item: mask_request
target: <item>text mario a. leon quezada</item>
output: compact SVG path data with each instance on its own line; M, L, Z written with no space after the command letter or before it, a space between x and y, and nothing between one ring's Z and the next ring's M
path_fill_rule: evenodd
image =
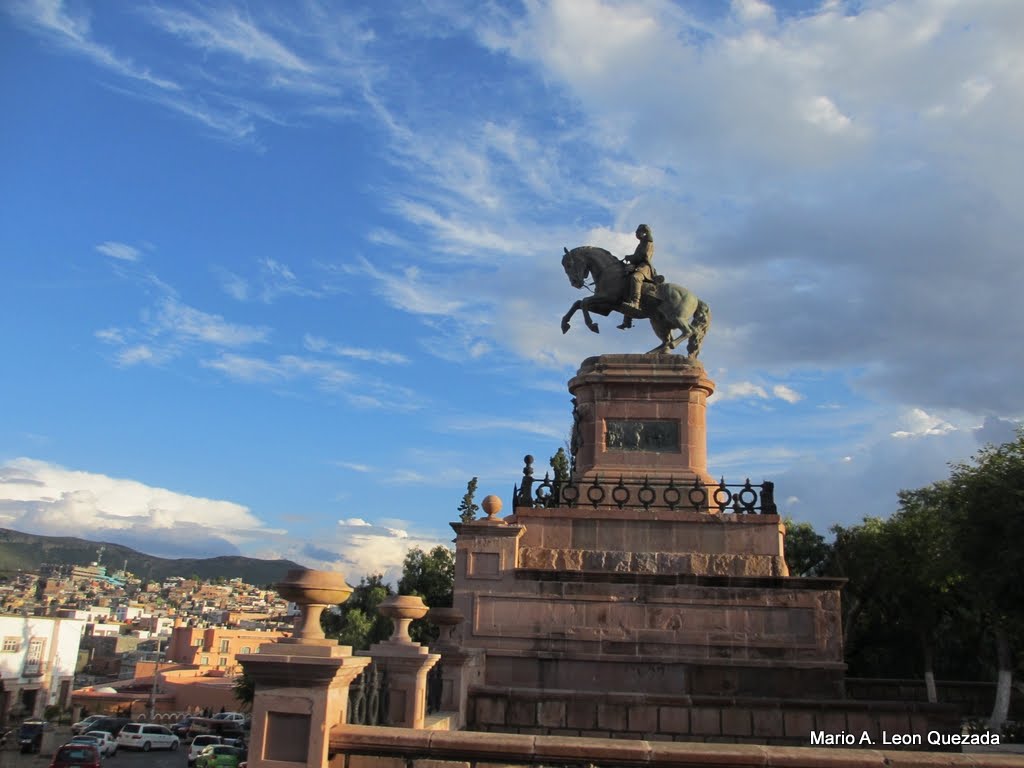
M872 746L876 745L887 746L920 746L995 745L1000 745L1000 734L986 732L964 734L960 733L945 733L937 731L930 731L924 734L916 733L890 733L882 730L880 737L876 739L867 731L863 731L859 734L843 731L832 733L821 731L812 731L810 735L810 746Z

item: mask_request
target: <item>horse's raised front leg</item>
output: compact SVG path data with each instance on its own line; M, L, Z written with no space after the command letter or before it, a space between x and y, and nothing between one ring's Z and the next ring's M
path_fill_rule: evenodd
M569 321L576 311L580 309L583 300L577 300L570 308L568 312L563 317L561 323L561 329L564 335L570 329L570 325Z
M599 333L599 327L597 323L593 321L589 313L589 309L590 305L593 301L593 296L589 299L581 300L580 305L584 318L585 323L589 330L595 333Z

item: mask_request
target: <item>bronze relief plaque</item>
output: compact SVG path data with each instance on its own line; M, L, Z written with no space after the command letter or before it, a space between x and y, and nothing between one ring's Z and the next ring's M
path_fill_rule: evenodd
M675 420L609 420L605 421L606 450L644 451L653 452L679 452L679 423Z

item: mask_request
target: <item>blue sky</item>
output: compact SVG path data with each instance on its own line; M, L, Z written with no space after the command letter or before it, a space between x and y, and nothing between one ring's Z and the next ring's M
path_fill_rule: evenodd
M605 319L597 336L578 323L563 337L558 320L577 296L559 266L563 246L594 244L625 255L640 222L654 229L659 271L707 300L714 319L701 356L718 389L709 411L709 470L732 481L774 479L784 512L819 528L893 511L896 491L936 480L986 442L1009 440L1023 416L1024 180L1024 4L1016 0L861 2L564 2L278 3L9 0L0 13L0 259L0 308L6 363L0 382L0 527L121 542L163 556L276 555L358 576L395 569L408 546L446 542L468 478L507 499L528 452L544 462L564 442L572 420L566 381L589 354L647 351L657 341L644 322L626 334Z

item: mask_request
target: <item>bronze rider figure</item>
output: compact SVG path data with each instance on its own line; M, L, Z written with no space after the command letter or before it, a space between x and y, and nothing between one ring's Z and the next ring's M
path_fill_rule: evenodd
M649 226L644 223L637 227L635 235L639 242L633 254L627 256L623 258L631 270L627 276L626 294L623 302L625 306L635 310L640 310L640 300L643 282L654 282L654 272L652 264L654 253L653 235ZM628 329L632 327L632 318L624 314L624 320L617 328L622 329Z

